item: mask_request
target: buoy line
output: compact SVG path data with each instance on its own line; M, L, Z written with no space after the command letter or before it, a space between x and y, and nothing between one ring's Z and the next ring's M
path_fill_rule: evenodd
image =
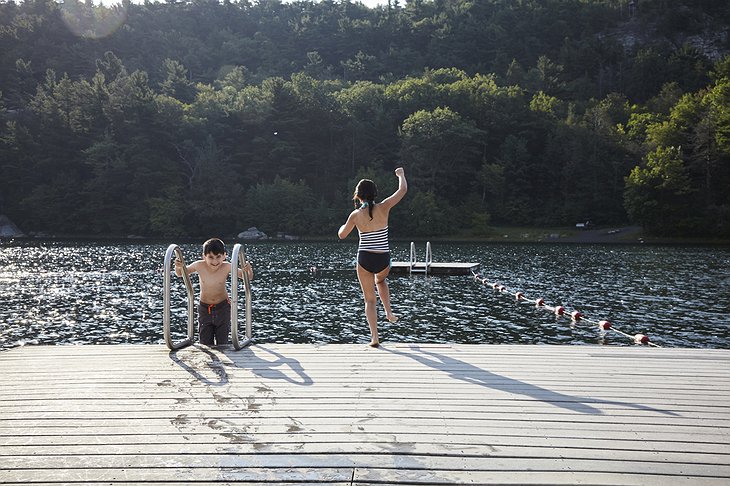
M656 347L662 347L651 342L649 336L641 334L630 335L616 328L610 321L604 320L597 321L587 318L580 312L576 310L569 312L562 306L551 306L546 304L543 298L532 299L528 299L522 291L511 291L505 286L495 282L490 282L484 277L477 273L472 272L474 280L501 293L508 293L513 295L519 304L534 302L535 307L547 310L554 313L557 316L569 316L573 322L582 321L596 325L602 331L612 331L631 340L636 344L645 345Z

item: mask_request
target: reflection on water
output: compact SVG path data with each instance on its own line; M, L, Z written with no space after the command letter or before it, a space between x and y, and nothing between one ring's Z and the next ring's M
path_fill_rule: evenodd
M435 261L479 262L487 279L525 293L530 298L543 297L548 304L578 310L593 320L608 319L627 334L646 333L657 345L693 347L730 347L730 248L698 247L529 244L437 244L433 245ZM14 241L0 244L0 349L27 344L122 343L162 343L162 262L167 244ZM258 342L332 343L368 342L369 338L359 286L354 269L355 243L258 243L245 245L256 271L253 289L254 339ZM571 324L570 318L557 318L549 312L525 304L519 305L510 294L496 293L465 276L421 277L393 276L390 280L394 311L401 317L397 324L381 323L381 335L388 341L413 342L595 344L630 345L627 339L613 333L603 334L588 323ZM173 279L175 339L183 338L185 328L185 291L178 278ZM408 242L393 242L393 260L408 260ZM189 261L197 258L200 251L198 244L181 245Z

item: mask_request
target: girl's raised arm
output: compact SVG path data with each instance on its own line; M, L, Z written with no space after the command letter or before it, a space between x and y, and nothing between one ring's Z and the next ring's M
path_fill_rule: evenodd
M397 190L390 196L384 200L380 203L389 209L390 209L403 199L407 191L407 182L405 177L404 170L401 166L395 170L395 174L399 180L399 186Z

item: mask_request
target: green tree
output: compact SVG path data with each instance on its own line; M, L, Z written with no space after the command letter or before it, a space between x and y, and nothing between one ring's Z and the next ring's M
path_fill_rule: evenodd
M376 165L384 166L392 162L393 155L397 150L399 143L397 136L397 123L394 123L391 108L392 104L385 94L385 86L366 81L344 87L335 93L338 103L348 122L348 132L343 141L347 142L347 152L342 162L348 163L343 168L348 175L353 174L362 167Z
M194 234L200 235L213 234L228 234L234 232L237 226L237 211L231 202L242 201L244 191L228 158L220 149L212 136L208 135L200 145L192 145L191 162L194 168L190 183L190 189L186 200L191 211L194 224Z
M559 115L560 105L560 100L556 97L547 95L542 91L535 94L530 102L530 109L536 112L542 113L555 119Z
M397 226L403 234L415 236L439 236L452 234L456 228L455 217L452 207L447 203L430 191L419 191L408 197L404 206L407 217L397 216L393 219L398 221Z
M188 78L188 71L180 62L170 59L164 59L164 70L166 74L164 81L160 85L161 92L166 95L177 99L185 103L189 103L194 100L196 92L194 85Z
M484 133L470 122L448 108L437 108L432 111L421 110L408 117L403 123L401 131L402 146L401 157L408 166L414 185L450 200L457 198L459 187L465 176L473 172L474 166L479 167L480 157L479 142Z
M147 201L149 208L149 227L151 234L161 236L183 236L187 234L185 226L185 218L189 211L185 202L184 195L185 192L183 186L166 186L161 192L159 196L150 197Z
M660 147L648 154L645 167L635 167L627 178L625 201L627 211L632 220L654 233L662 235L672 235L681 234L693 228L694 223L691 209L693 205L691 199L694 192L691 187L690 180L682 158L681 150L674 147L664 148Z
M328 215L322 213L317 201L310 189L302 182L296 183L277 177L271 184L260 183L250 189L246 196L245 210L239 217L243 227L255 226L270 235L275 235L278 231L296 235L306 235L316 233L322 221Z
M719 150L725 155L730 155L730 54L717 64L713 76L715 79L714 85L708 94L706 101L714 115L716 122L716 140Z

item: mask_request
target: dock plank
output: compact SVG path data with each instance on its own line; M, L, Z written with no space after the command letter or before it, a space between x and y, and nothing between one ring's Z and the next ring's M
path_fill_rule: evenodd
M123 484L149 482L168 484L274 483L279 484L578 484L727 484L730 480L730 350L624 348L584 346L418 345L385 343L379 350L362 345L262 344L238 351L197 346L173 352L161 346L37 346L0 352L0 484Z

